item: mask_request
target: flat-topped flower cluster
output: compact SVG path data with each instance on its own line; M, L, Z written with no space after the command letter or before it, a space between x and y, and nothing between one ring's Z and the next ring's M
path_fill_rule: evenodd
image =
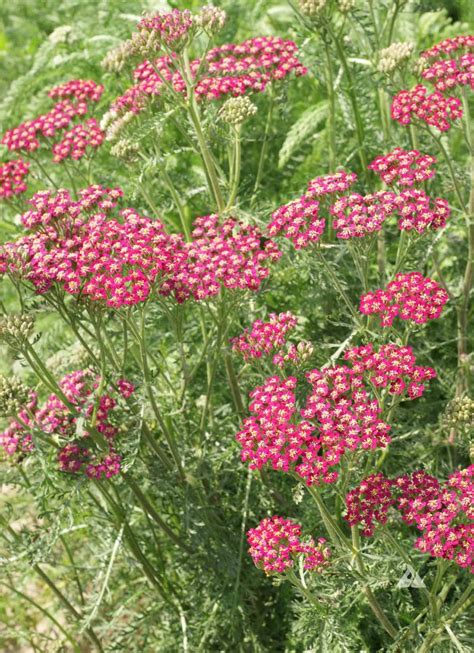
M404 522L410 525L413 524L423 533L414 544L419 550L434 557L452 560L461 567L467 568L474 574L474 465L450 474L447 481L442 483L436 478L421 470L391 479L385 477L381 471L366 478L346 496L346 511L345 519L352 525L361 525L363 534L367 536L373 535L377 523L385 524L389 517L390 508L394 507L399 511Z
M417 150L405 150L397 146L391 153L377 156L367 167L395 190L382 190L364 195L358 193L344 194L357 180L356 174L341 171L333 175L318 177L310 181L305 194L273 212L267 229L270 236L282 235L293 243L298 250L320 240L327 223L331 218L336 237L343 240L365 237L381 230L385 222L392 216L398 216L398 226L401 231L413 231L419 234L444 227L450 215L449 203L441 197L432 198L422 188L416 187L432 178L436 172L432 166L436 160L433 156L421 153Z
M317 545L312 538L303 539L301 526L292 520L277 516L263 519L257 527L249 530L247 536L249 547L249 552L256 566L265 571L266 575L283 574L292 569L300 558L302 559L304 569L312 571L322 571L329 561L330 551L325 539L319 538Z
M251 402L248 408L253 415L244 420L242 428L236 437L242 448L241 457L253 470L268 466L277 471L292 472L311 485L334 482L339 475L334 468L347 450L385 448L390 441L390 426L382 418L382 406L374 391L374 386L396 396L414 399L422 395L425 389L424 382L437 376L433 369L416 365L416 360L410 347L400 347L390 343L377 350L371 344L350 349L345 354L348 365L336 365L308 371L305 376L310 385L310 391L293 376L286 377L272 376L250 393Z
M22 151L26 153L32 153L40 147L41 141L51 147L50 139L54 138L57 134L70 126L74 118L84 116L89 112L89 104L98 102L105 88L91 80L78 79L67 82L51 89L48 94L51 99L60 99L49 111L23 123L12 129L6 131L1 142L11 151ZM77 147L71 147L70 151L76 153L75 158L80 158L77 140L72 142ZM89 147L98 147L92 142L88 142ZM85 146L81 156L85 154Z
M48 191L36 193L29 202L32 208L21 216L22 223L30 233L0 248L0 272L32 283L39 294L57 286L79 298L102 302L113 309L144 302L155 292L165 295L173 295L179 303L189 298L202 300L217 294L221 288L257 290L270 271L265 264L279 259L280 251L269 238L262 246L260 230L229 217L220 224L217 214L196 218L190 242L186 242L181 235L167 233L162 221L149 219L130 207L114 212L123 193L120 189L107 189L100 186L92 186L80 191L77 202L66 189L53 194Z
M238 44L230 43L212 48L203 59L193 59L189 65L195 95L198 100L215 100L228 96L238 96L250 92L262 92L271 82L281 80L290 74L303 75L307 72L297 57L298 48L295 43L278 37L269 36L252 38ZM177 59L175 54L167 54L150 61L146 60L137 66L133 73L136 83L112 103L111 109L116 112L129 111L137 113L143 110L147 98L169 92L170 89L177 93L187 94L186 82L177 66Z

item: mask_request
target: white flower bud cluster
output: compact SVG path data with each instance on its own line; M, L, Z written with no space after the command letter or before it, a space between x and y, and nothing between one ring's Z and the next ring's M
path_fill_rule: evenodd
M101 119L100 126L105 133L105 141L112 141L116 140L125 127L134 119L136 113L130 111L120 114L114 111L107 111Z
M228 98L219 111L219 117L222 121L234 126L239 125L249 118L256 114L257 108L246 95L233 98Z
M410 58L414 50L414 44L407 42L394 42L389 47L379 51L377 70L383 73L390 73L398 68Z
M338 8L341 13L348 13L352 11L355 7L356 3L356 0L338 0L337 5Z
M467 396L456 398L449 402L443 417L443 423L446 428L450 428L459 429L465 431L474 430L474 400Z
M138 143L134 142L130 139L123 138L118 140L111 149L110 152L112 156L131 162L136 160L139 149Z
M134 47L131 40L127 40L115 48L109 51L101 63L102 67L109 72L120 72L123 68L128 58L129 58L135 54Z
M327 4L327 0L299 0L300 11L310 17L315 17L319 15L323 11Z
M195 23L204 30L207 34L212 35L216 34L223 29L227 16L225 11L213 6L204 6L199 12L195 18Z
M10 315L6 316L0 320L0 339L4 339L8 341L23 341L27 340L34 330L34 318L28 314L18 314L14 315Z
M14 378L7 378L3 376L0 376L0 414L8 417L17 415L28 401L30 394L30 389L18 379Z
M79 343L73 343L72 345L60 350L49 356L46 362L47 368L56 376L60 376L69 371L88 368L91 363L91 357L85 348ZM99 358L99 352L92 349L93 353Z
M296 348L298 355L300 361L303 362L307 361L312 356L314 351L314 347L312 343L308 341L301 341L297 344Z

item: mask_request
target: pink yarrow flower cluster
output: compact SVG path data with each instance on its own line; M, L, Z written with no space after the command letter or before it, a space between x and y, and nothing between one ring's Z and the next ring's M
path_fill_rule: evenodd
M474 54L468 53L459 57L459 59L441 60L434 63L420 73L424 79L433 83L437 91L443 92L448 91L458 86L470 86L472 90L474 87Z
M51 89L48 93L49 98L57 99L74 98L78 100L85 101L98 102L100 99L104 91L104 86L96 83L92 80L74 79L59 85Z
M421 551L435 557L454 561L458 566L474 571L474 465L451 474L445 483L440 483L438 479L421 470L391 479L387 478L381 473L373 474L362 481L360 485L349 492L346 497L346 511L345 519L352 525L361 525L363 534L367 536L373 535L377 523L386 524L391 506L400 512L403 520L409 525L413 524L423 533L416 541L415 546Z
M437 90L444 92L458 86L470 85L474 89L474 35L461 36L446 39L425 51L421 55L420 62L424 68L421 73L423 78L432 82ZM459 56L452 57L453 53ZM448 59L443 56L448 55Z
M282 254L270 238L263 240L260 230L254 226L244 224L233 218L229 218L220 223L218 214L207 215L195 219L191 241L184 244L185 259L180 264L173 276L163 282L161 290L163 294L173 293L178 302L182 302L192 297L196 300L202 300L215 295L224 287L233 290L258 290L262 283L269 273L268 263L275 262Z
M112 212L123 193L120 189L106 189L99 186L92 186L80 192L80 200L73 201L68 191L63 190L54 195L46 191L37 193L30 202L34 208L22 215L22 222L31 233L0 249L0 270L32 282L38 293L44 293L57 284L67 292L85 299L102 302L115 309L146 301L154 292L174 296L179 303L191 297L201 300L216 294L223 288L257 290L269 273L267 263L277 260L281 254L269 238L262 245L262 235L257 228L229 218L219 225L217 214L196 219L191 242L185 243L181 235L168 234L160 221L141 216L132 208L122 209L115 218Z
M389 186L396 184L401 187L410 187L424 182L430 179L435 175L435 171L432 167L436 162L436 157L421 153L417 150L405 150L401 147L397 147L387 154L378 156L369 164L368 168L376 174Z
M29 163L24 161L21 159L16 159L0 164L0 199L8 199L16 195L23 193L27 190L26 178L29 172Z
M451 212L448 202L442 198L432 198L426 194L423 190L414 188L403 191L394 200L394 208L399 217L398 225L401 231L415 231L420 234L425 232L428 229L436 230L445 227Z
M354 194L340 197L330 208L330 212L333 217L333 226L336 231L336 237L340 239L360 238L381 230L384 221L394 212L396 195L389 191L379 191L375 193L366 195Z
M474 35L461 35L454 37L445 39L421 53L421 57L426 60L437 58L442 54L450 55L458 50L467 51L472 51L474 48Z
M393 98L391 108L391 118L403 125L410 125L415 118L443 132L449 130L453 122L462 117L463 113L461 100L455 97L445 96L439 91L428 93L428 89L424 86L420 84L409 90L403 90L397 93Z
M340 194L348 190L357 180L357 175L352 172L340 171L334 174L317 177L308 182L307 191L306 195L309 197L316 197L320 198L326 195Z
M448 481L441 485L437 479L422 472L416 472L410 476L399 477L395 482L398 490L402 490L398 505L405 523L415 524L422 534L414 544L419 550L434 557L450 560L474 573L474 465L449 475Z
M190 71L193 76L200 75L195 81L194 91L198 100L216 100L226 96L238 96L250 92L262 92L270 82L283 79L293 72L297 75L304 75L307 71L297 57L297 47L294 42L271 36L253 38L238 44L231 43L212 48L203 60L196 59L190 62ZM161 94L169 85L178 93L186 93L186 83L175 66L175 57L165 54L152 63L145 61L136 68L133 75L137 82L120 97L115 100L111 108L116 111L127 111L140 112L143 108L147 97Z
M310 243L319 241L325 227L325 219L319 216L319 201L303 196L287 204L282 206L272 213L272 219L268 226L268 232L271 237L281 234L292 241L296 249L300 249L306 247Z
M299 388L296 377L272 376L250 393L251 402L249 408L252 416L245 419L236 439L242 447L241 458L252 469L260 469L267 465L277 471L293 471L309 485L335 482L338 473L333 469L347 450L384 448L390 441L390 426L381 419L382 410L374 392L373 387L386 388L389 393L401 396L404 392L410 400L423 395L425 387L423 382L435 377L434 369L418 366L410 348L385 345L377 352L372 344L348 350L346 355L349 365L338 365L306 372L306 378L312 387L309 392Z
M360 302L360 312L365 315L379 314L381 326L386 327L391 326L396 317L406 321L410 321L421 324L429 320L438 318L449 297L447 292L436 281L424 277L419 271L409 273L400 273L396 275L394 280L389 283L385 289L379 289L362 295Z
M187 10L182 11L174 8L171 12L162 12L153 16L146 17L139 22L138 27L139 30L147 30L158 34L162 42L168 47L172 49L178 47L186 41L186 37L193 27L193 18L191 12Z
M324 231L326 222L325 218L320 215L320 206L322 199L344 192L354 183L357 177L354 173L347 173L342 171L335 174L318 177L308 183L307 192L297 199L280 207L272 213L271 220L268 226L268 234L272 237L280 234L292 241L296 249L306 248L309 244L319 241ZM316 201L315 197L321 198Z
M411 347L407 346L401 347L391 343L381 345L379 351L375 351L373 344L363 345L349 349L344 356L345 360L350 361L354 372L365 375L375 387L387 389L390 394L401 395L406 391L410 400L420 397L426 388L423 382L436 378L436 372L433 368L416 365L416 359Z
M278 314L271 313L269 321L257 320L252 324L251 329L245 329L241 335L230 340L233 351L238 352L247 361L252 358L261 358L275 350L283 348L286 343L286 334L297 326L297 318L291 312L287 312Z
M77 160L81 159L86 153L89 148L95 149L102 145L105 135L98 125L97 120L93 118L88 120L83 124L76 125L63 136L62 140L54 145L52 149L54 162L58 163L66 158Z
M83 473L90 478L108 478L119 473L121 457L115 450L114 443L120 429L110 421L111 413L118 405L118 399L108 392L97 397L98 380L90 370L79 370L66 375L58 382L62 395L51 394L42 406L38 407L34 396L27 410L20 412L17 420L13 420L5 431L0 434L0 444L9 456L19 452L27 453L33 450L32 434L36 432L53 436L61 443L57 457L60 470L69 473ZM119 393L124 397L129 397L135 389L132 383L122 379L118 385ZM103 444L98 448L87 422L94 415L95 424L93 430L103 438ZM77 422L79 418L85 418L85 430L78 436Z
M180 236L167 235L161 222L141 216L133 209L122 209L114 219L110 215L122 194L121 189L105 189L99 186L93 186L81 191L79 201L73 201L68 191L61 191L56 195L46 192L36 194L30 201L34 208L22 216L23 224L33 232L12 243L7 243L4 248L9 272L31 282L39 293L47 292L55 283L68 293L97 301L102 301L114 308L136 304L146 300L155 285L163 278L176 272L186 257Z
M345 500L346 506L346 513L344 518L351 526L360 525L364 536L372 536L375 530L377 522L383 524L387 522L390 507L395 504L395 500L392 495L393 481L385 477L383 473L379 472L366 477L359 485L348 493Z
M85 116L89 110L89 102L95 102L99 100L104 88L91 81L79 80L72 80L54 88L49 93L50 97L61 99L48 112L25 122L12 129L6 131L1 142L11 151L18 151L33 152L40 147L40 138L50 139L55 137L57 133L68 127L76 117Z
M283 574L293 568L298 559L303 558L303 568L312 571L321 571L329 563L330 551L325 539L319 538L317 545L312 538L302 540L302 527L294 521L277 516L263 519L257 527L248 531L247 536L249 551L255 565L268 575L275 574Z

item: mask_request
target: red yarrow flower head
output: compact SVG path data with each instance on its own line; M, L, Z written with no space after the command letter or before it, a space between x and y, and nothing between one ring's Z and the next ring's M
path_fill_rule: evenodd
M396 195L388 191L380 191L365 196L353 194L338 198L330 208L330 212L333 216L333 225L338 239L361 238L381 230L385 220L394 212Z
M422 154L417 150L405 150L401 147L397 147L387 154L378 156L369 164L368 168L376 174L389 186L395 185L401 187L411 187L417 184L420 184L430 179L435 175L435 171L432 167L436 162L436 158L430 155Z
M92 80L74 79L59 85L51 89L48 93L48 97L55 99L75 98L76 100L97 102L99 101L104 91L104 86L95 82Z
M325 227L325 219L319 216L319 202L304 195L288 204L282 206L272 213L272 219L268 226L268 234L272 237L280 234L292 241L296 249L300 249L305 247L312 243L319 241Z
M0 444L8 455L29 453L34 450L33 437L35 432L49 435L60 443L57 455L59 470L70 473L83 473L90 478L108 478L119 473L121 457L115 450L115 444L120 428L113 423L112 415L118 404L119 396L108 390L97 397L99 380L91 370L77 370L66 375L59 381L60 393L50 395L41 406L37 405L36 396L32 395L29 405L10 424L0 435ZM134 386L124 379L120 379L117 384L120 394L124 397L129 398L134 390ZM104 441L98 446L95 438L91 437L89 421L94 414L94 429ZM78 428L80 417L85 420L80 432Z
M212 101L230 96L234 97L254 92L263 92L270 83L284 79L292 73L298 76L306 74L307 70L297 58L298 48L294 42L271 36L266 37L256 37L237 44L229 43L211 49L203 60L197 59L190 62L190 71L194 78L196 99L200 101L208 100ZM187 94L186 84L175 66L175 56L166 54L152 62L144 61L134 70L134 77L137 82L112 103L111 109L117 112L128 111L139 113L146 105L146 98L164 93L169 85L178 93Z
M343 518L352 526L360 525L364 536L372 536L374 532L376 522L383 524L387 523L389 508L395 504L395 500L392 495L393 481L385 477L383 473L379 472L366 477L359 486L349 492L346 496L346 513Z
M462 102L459 98L444 95L438 91L428 94L428 89L422 85L418 85L410 90L403 90L397 93L392 99L391 112L391 118L403 125L410 125L415 118L443 132L449 130L454 122L463 116Z
M308 183L306 195L311 198L321 198L327 195L331 195L340 194L348 190L357 180L357 175L351 172L340 171L334 174L324 176L320 176L313 179Z
M105 135L99 126L96 119L93 118L88 120L83 124L76 125L70 130L66 132L61 141L53 145L53 162L58 163L66 158L70 158L74 160L79 160L87 153L88 149L96 149L102 145Z
M164 296L173 293L179 303L191 298L200 301L218 294L222 287L232 290L258 290L269 273L268 263L275 262L281 256L281 252L272 240L264 237L260 230L255 226L243 223L233 218L228 218L221 223L217 214L202 216L195 220L191 241L184 244L183 249L186 258L177 268L175 273L162 284L161 291Z
M176 50L182 48L187 41L194 25L193 16L189 10L183 10L173 9L172 11L159 13L153 16L143 18L138 25L138 28L141 33L151 32L155 36L165 45L172 50Z
M20 159L16 159L4 163L0 163L0 199L7 199L25 192L27 189L26 179L28 175L30 164Z
M448 38L436 44L430 48L421 53L421 57L428 61L435 58L439 58L442 54L451 55L455 52L461 51L466 53L474 50L474 35L459 35L459 36Z
M317 545L312 538L302 539L301 526L292 520L277 516L263 519L257 527L248 531L247 538L249 545L249 552L256 566L264 571L267 575L282 574L292 569L297 561L302 557L304 569L321 572L327 565L330 557L330 550L323 538L319 539Z
M290 312L286 312L278 314L271 313L269 321L256 320L252 325L250 329L245 329L241 335L230 340L233 351L237 352L242 355L245 361L247 361L252 358L260 358L271 353L272 351L282 349L286 343L286 334L297 326L297 318Z
M420 234L429 229L436 230L445 227L451 212L447 200L440 198L432 198L426 194L423 190L414 188L403 191L394 199L395 211L399 217L398 225L401 231L415 231Z
M362 295L360 301L360 312L365 315L380 314L380 326L387 327L392 326L395 317L421 325L429 320L439 318L443 308L449 297L447 291L432 279L423 277L418 271L409 273L400 273L396 275L394 280L389 283L385 289L379 289Z

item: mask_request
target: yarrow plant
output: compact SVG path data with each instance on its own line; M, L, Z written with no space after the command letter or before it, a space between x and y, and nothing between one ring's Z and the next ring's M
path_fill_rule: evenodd
M4 92L2 141L0 247L0 456L3 488L1 558L3 564L0 639L5 650L91 651L190 650L448 651L469 649L468 614L473 598L473 361L471 332L474 244L473 138L469 121L473 71L473 39L439 11L424 16L417 3L363 3L350 0L290 2L295 21L254 4L245 14L212 6L162 10L140 15L123 42L117 41L141 9L133 0L124 15L112 2L91 17L87 4L76 18L67 7L50 19L60 25L39 49L31 42L26 66L15 61L15 25L28 20L4 11L9 55L5 81L21 69L30 71ZM406 42L409 24L422 25L411 42ZM439 33L439 44L430 44L428 33Z

